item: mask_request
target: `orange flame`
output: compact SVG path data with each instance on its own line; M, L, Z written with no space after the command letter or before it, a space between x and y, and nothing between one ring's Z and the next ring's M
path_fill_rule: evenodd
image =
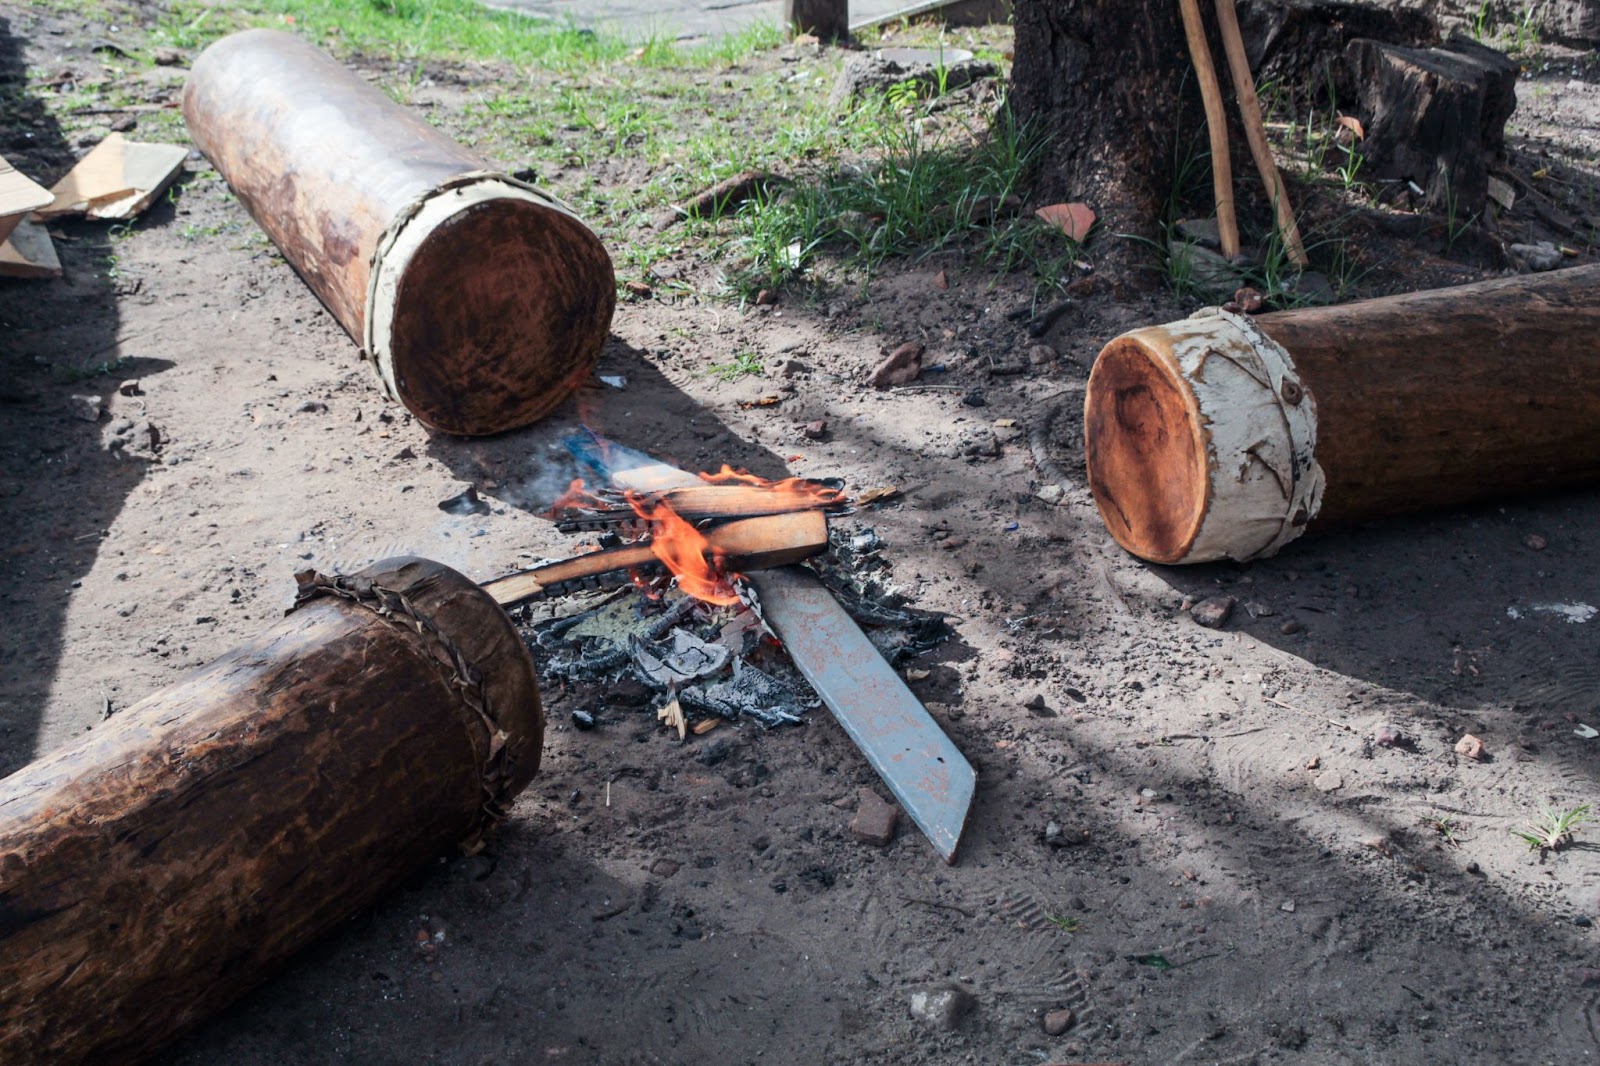
M552 504L547 514L548 517L558 517L565 511L581 511L607 506L604 500L592 493L587 487L583 479L578 478L571 481L567 489Z
M712 605L731 606L741 602L722 569L724 553L712 547L702 533L679 515L666 503L629 490L624 496L636 513L651 526L651 551L678 579L679 588L692 597Z
M757 476L743 470L737 470L724 463L717 473L700 473L698 477L711 484L739 483L800 497L819 506L827 506L843 501L843 493L838 489L830 487L799 477L791 477L774 481Z

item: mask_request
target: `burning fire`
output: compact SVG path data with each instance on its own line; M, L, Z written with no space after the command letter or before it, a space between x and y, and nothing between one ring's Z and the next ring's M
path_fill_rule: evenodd
M698 528L671 504L676 494L693 495L695 488L654 492L624 491L620 497L648 529L651 552L675 577L683 592L708 604L728 606L741 602L724 567L726 554L712 546ZM840 489L795 477L772 481L723 465L720 471L698 475L707 485L742 485L785 497L790 505L780 511L823 509L846 502ZM619 498L592 491L582 479L575 479L550 508L551 518L586 512L616 512ZM686 498L679 501L690 509Z
M768 480L741 470L736 470L724 463L716 474L700 473L698 477L710 484L743 484L784 494L797 496L821 508L844 502L842 490L799 477L792 477L776 481Z
M666 504L645 494L629 491L624 496L636 513L649 524L651 531L650 547L653 553L677 578L679 588L692 597L714 605L729 606L739 604L740 598L728 580L730 576L722 570L723 553L711 546L703 534Z
M568 487L552 504L546 517L560 517L564 512L589 510L610 506L606 501L589 490L581 477L571 481Z

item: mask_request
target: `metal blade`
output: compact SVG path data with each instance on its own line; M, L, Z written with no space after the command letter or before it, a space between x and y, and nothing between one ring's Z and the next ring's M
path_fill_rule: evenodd
M945 861L953 864L974 794L977 776L969 763L825 586L810 570L786 567L749 575L759 594L763 616L795 664Z
M976 772L852 619L814 575L797 567L746 574L758 597L762 616L785 646L790 657L919 828L947 863L954 863L976 788ZM697 477L591 433L565 441L570 453L617 486L644 491L700 483Z

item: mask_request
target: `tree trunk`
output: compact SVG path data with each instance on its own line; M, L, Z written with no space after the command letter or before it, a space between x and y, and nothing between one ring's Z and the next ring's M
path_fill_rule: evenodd
M1172 0L1150 0L1113 4L1097 0L1021 0L1014 9L1015 49L1010 100L1018 119L1049 139L1035 186L1035 203L1082 200L1097 210L1104 233L1153 237L1176 178L1174 143L1179 131L1198 136L1203 130L1178 4ZM1099 260L1126 263L1135 253L1128 241L1104 246Z

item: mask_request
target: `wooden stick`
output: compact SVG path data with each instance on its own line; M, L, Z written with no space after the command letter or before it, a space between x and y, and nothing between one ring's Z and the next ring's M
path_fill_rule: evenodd
M843 510L849 502L842 492L820 486L799 486L791 490L763 486L734 484L718 485L706 484L645 495L648 503L668 505L674 513L692 523L714 520L751 518L813 510ZM636 514L626 502L612 504L608 501L605 506L559 513L557 528L566 531L615 525L619 517L625 521L636 520Z
M1190 54L1198 79L1206 116L1212 164L1215 207L1222 254L1230 259L1239 254L1239 236L1235 212L1230 152L1221 92L1208 46L1197 0L1179 0Z
M1249 146L1254 160L1273 205L1278 227L1289 259L1298 268L1304 270L1308 265L1308 260L1284 183L1267 140L1261 111L1235 10L1234 0L1214 0L1221 33Z
M709 550L720 555L720 568L731 571L761 569L795 563L823 552L828 544L827 520L824 512L814 510L785 515L776 515L732 521L703 531ZM505 608L542 595L549 586L657 563L660 559L649 541L597 552L493 579L480 586Z

